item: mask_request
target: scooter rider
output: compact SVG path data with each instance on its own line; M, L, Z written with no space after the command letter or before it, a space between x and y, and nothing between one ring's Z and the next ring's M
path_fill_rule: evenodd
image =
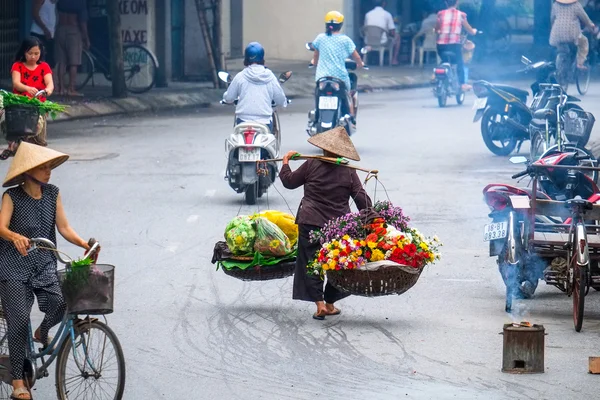
M316 71L316 81L324 77L333 77L342 80L345 84L347 93L351 100L346 100L349 113L352 118L352 123L355 124L355 110L356 108L354 92L351 87L350 79L345 62L347 58L352 57L356 62L359 67L364 68L364 64L359 54L356 50L356 46L352 40L346 35L340 33L344 21L344 17L339 11L330 11L325 15L326 33L318 35L312 44L315 49L314 56L311 63L317 66Z
M252 42L246 48L244 54L244 64L246 68L235 76L222 99L227 103L232 103L237 99L236 114L236 124L244 122L256 122L268 126L272 133L276 134L273 130L272 116L273 112L273 105L287 107L287 100L284 92L273 72L264 66L265 50L259 42Z

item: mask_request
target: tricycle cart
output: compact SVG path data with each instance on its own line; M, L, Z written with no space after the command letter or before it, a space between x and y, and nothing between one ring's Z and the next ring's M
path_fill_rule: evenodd
M600 272L597 265L600 259L600 205L594 204L593 199L584 199L577 197L564 201L546 200L537 195L539 172L540 168L563 168L571 170L600 170L596 167L541 165L535 164L529 166L526 172L514 176L529 174L533 177L532 194L529 199L529 209L523 223L523 245L528 263L541 259L547 267L543 270L543 278L548 285L552 285L573 298L573 315L575 330L580 332L583 322L585 297L591 287L600 291Z

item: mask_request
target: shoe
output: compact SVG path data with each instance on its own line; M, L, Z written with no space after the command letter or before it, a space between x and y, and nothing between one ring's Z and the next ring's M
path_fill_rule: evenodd
M471 90L472 88L472 86L467 84L463 84L461 88L463 92L467 92Z

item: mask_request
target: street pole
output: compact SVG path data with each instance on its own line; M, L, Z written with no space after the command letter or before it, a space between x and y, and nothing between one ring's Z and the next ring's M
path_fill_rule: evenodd
M107 11L109 30L109 37L111 60L112 96L116 98L123 98L127 97L127 91L125 82L122 37L121 36L121 26L119 6L119 0L107 0Z
M167 31L166 17L167 13L166 0L156 0L156 10L155 14L156 30L156 55L158 59L159 67L157 71L157 76L156 87L161 88L168 87L166 67L167 66L166 39L166 29Z

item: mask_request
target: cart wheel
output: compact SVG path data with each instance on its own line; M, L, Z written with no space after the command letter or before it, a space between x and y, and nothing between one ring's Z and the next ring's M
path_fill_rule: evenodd
M575 330L579 333L582 328L584 313L585 294L587 283L587 273L586 275L587 268L578 265L576 259L573 259L573 291L572 295L573 301L573 314Z

